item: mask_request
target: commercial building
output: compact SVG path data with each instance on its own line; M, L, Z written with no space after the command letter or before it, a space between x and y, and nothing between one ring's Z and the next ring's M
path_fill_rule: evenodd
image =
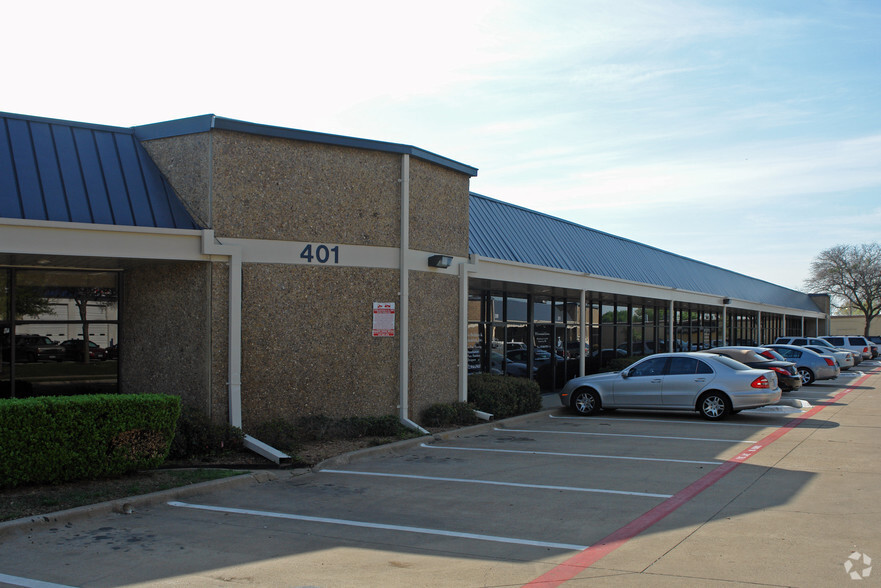
M113 373L103 375L122 391L179 393L189 406L247 429L266 419L317 413L341 416L396 413L411 426L432 403L467 399L467 374L480 371L505 372L537 378L547 390L618 357L671 349L698 349L722 343L767 342L782 334L827 333L828 298L811 296L470 192L469 183L477 169L416 147L249 123L208 115L131 128L111 127L0 113L0 285L5 293L0 309L4 346L2 380L9 394L51 383L35 366L16 362L15 333L115 335L119 359ZM44 309L49 301L113 311L59 318ZM63 362L72 372L65 381L100 379Z

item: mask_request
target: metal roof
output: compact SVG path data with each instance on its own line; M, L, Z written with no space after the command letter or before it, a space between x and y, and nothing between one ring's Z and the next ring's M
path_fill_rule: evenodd
M477 194L471 193L470 201L469 252L485 258L504 260L600 276L795 309L817 312L818 307L807 294L681 256L567 221Z
M294 129L248 122L208 114L198 116L134 127L135 134L141 140L147 140L206 132L212 129L219 129L259 135L378 151L410 155L474 177L478 173L478 169L425 150L409 145Z
M185 229L199 228L169 184L130 129L79 123L5 113L0 113L0 217L19 219Z

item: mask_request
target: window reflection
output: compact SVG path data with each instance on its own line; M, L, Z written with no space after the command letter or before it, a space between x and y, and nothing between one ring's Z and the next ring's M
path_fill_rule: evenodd
M119 273L102 271L23 270L3 269L3 329L2 346L3 378L0 397L18 397L109 392L115 392L117 388Z

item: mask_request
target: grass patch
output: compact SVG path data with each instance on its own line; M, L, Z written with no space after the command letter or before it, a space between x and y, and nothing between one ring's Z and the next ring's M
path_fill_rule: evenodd
M242 474L241 470L217 469L195 469L193 470L157 470L140 472L122 477L110 479L75 482L55 485L28 486L0 491L0 522L44 514L92 504L144 494Z

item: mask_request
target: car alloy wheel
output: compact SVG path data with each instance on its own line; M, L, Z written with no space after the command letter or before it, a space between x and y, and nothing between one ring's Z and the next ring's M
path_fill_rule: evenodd
M814 374L810 369L803 367L798 368L798 373L802 380L804 386L811 385L814 381Z
M582 389L575 392L572 399L572 405L576 412L582 415L590 415L595 413L599 410L600 402L598 395L595 391L587 389Z
M724 418L731 412L727 398L720 394L714 393L707 393L700 399L699 410L702 416L709 420L719 420Z

